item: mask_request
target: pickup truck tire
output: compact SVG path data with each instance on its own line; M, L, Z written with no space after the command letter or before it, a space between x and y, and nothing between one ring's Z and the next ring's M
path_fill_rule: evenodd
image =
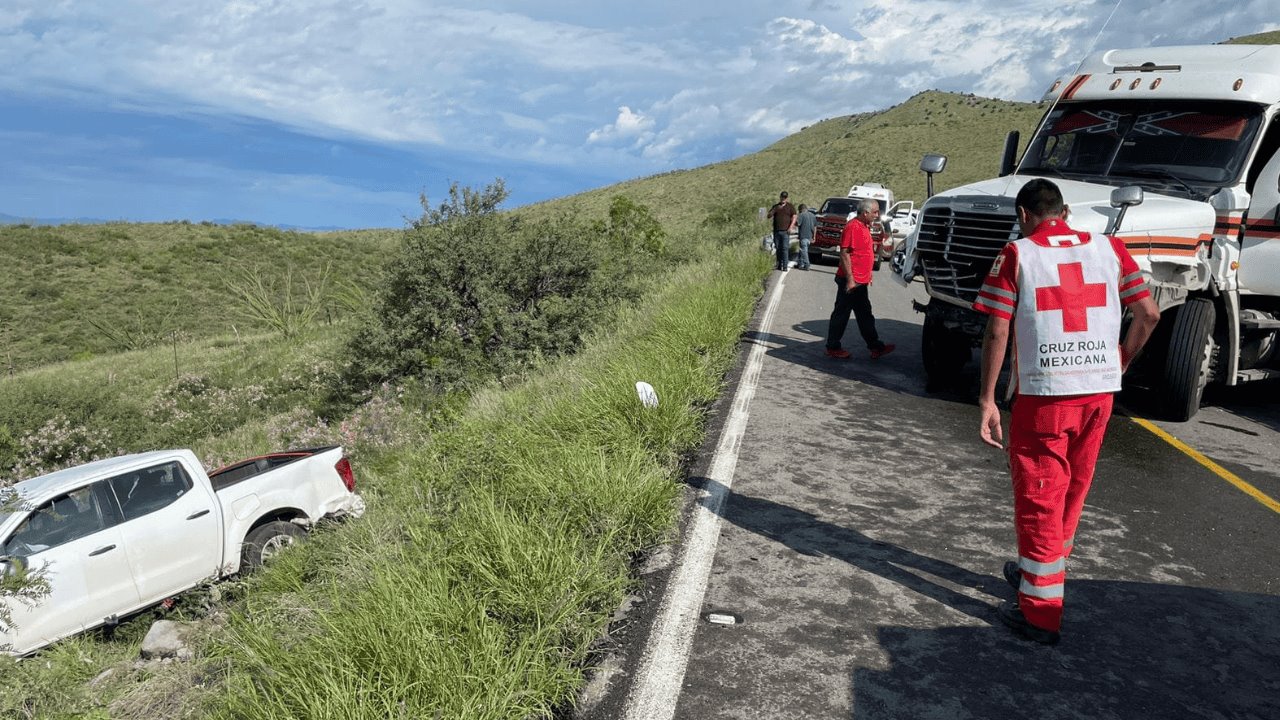
M968 339L947 328L940 319L927 313L923 324L921 345L922 359L926 375L926 392L937 392L956 384L964 367L971 358L971 349Z
M1194 298L1186 301L1177 311L1165 365L1165 375L1169 390L1167 404L1169 419L1176 421L1187 421L1198 411L1203 392L1211 374L1211 363L1214 345L1213 332L1215 321L1215 311L1211 301L1203 298Z
M241 563L242 572L249 572L266 564L275 554L304 537L305 533L303 529L291 522L276 520L253 529L247 534L243 545Z

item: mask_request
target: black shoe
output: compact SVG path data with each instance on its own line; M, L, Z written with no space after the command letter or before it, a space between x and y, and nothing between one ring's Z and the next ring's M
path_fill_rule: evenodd
M1002 622L1013 630L1018 635L1023 638L1047 645L1056 645L1060 639L1060 632L1051 631L1034 626L1027 621L1016 602L1003 602L998 608L998 614Z
M1003 575L1008 585L1016 591L1020 589L1021 583L1021 572L1016 561L1007 561L1003 567Z

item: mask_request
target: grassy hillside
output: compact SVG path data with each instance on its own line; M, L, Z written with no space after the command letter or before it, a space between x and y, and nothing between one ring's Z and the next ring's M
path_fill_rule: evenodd
M1233 38L1227 41L1226 44L1280 44L1280 30L1278 30Z
M137 349L170 339L175 332L179 338L199 338L264 329L238 315L243 304L230 295L227 284L255 271L277 295L284 292L284 279L293 278L295 296L304 290L304 279L314 285L327 267L331 267L327 314L339 312L344 288L368 286L386 260L399 235L389 230L313 234L283 231L249 225L224 226L180 223L148 224L113 223L104 225L0 226L0 264L11 269L8 282L0 286L0 372L20 371L42 364Z
M1045 109L1037 103L1019 103L930 90L886 111L827 119L747 156L691 170L674 172L636 180L530 207L527 212L542 213L562 211L599 213L612 195L623 194L651 206L663 222L677 227L700 223L711 213L730 208L738 212L752 212L775 201L779 190L787 189L794 203L817 204L830 195L844 195L852 185L869 181L882 183L902 199L924 200L925 176L917 169L921 155L931 151L948 155L948 170L935 179L935 189L941 190L995 175L1007 131L1021 130L1024 144Z

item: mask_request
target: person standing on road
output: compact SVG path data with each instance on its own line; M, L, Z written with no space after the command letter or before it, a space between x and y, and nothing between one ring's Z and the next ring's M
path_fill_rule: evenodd
M776 269L786 273L789 263L789 246L790 242L789 233L795 221L796 213L794 206L788 201L788 192L782 191L778 202L768 210L767 217L772 219L773 238L776 255Z
M1022 238L1008 243L996 258L973 307L989 316L982 346L979 437L988 445L1003 448L1000 413L995 400L995 389L1013 326L1013 379L1016 383L1007 450L1012 479L1018 560L1005 563L1003 576L1017 591L1017 600L1000 605L999 618L1022 637L1049 645L1059 641L1065 582L1065 562L1074 547L1074 537L1112 408L1113 394L1121 388L1121 375L1150 336L1160 317L1136 263L1119 239L1071 230L1064 221L1069 211L1056 184L1041 177L1026 184L1015 197ZM1134 316L1121 342L1121 320L1124 307Z
M861 199L858 204L856 215L845 224L840 244L839 268L835 277L837 289L834 308L830 318L825 353L830 357L841 359L850 358L850 353L841 346L851 311L855 316L859 331L873 360L893 352L895 345L885 343L878 337L869 297L875 253L869 227L880 215L879 203L871 199Z
M796 224L799 245L797 261L797 269L808 271L810 267L809 252L809 247L813 239L816 222L816 216L811 208L804 204L800 204Z

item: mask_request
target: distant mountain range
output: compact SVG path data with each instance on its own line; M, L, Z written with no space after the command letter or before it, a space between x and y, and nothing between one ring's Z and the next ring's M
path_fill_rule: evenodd
M96 225L125 221L115 221L98 218L39 218L21 217L0 213L0 226L21 224L32 225L47 225L51 226L73 224ZM283 224L271 224L245 220L221 219L213 219L208 222L218 225L234 225L243 224L273 227L283 230L292 230L304 232L322 232L348 229L335 226L312 227Z

